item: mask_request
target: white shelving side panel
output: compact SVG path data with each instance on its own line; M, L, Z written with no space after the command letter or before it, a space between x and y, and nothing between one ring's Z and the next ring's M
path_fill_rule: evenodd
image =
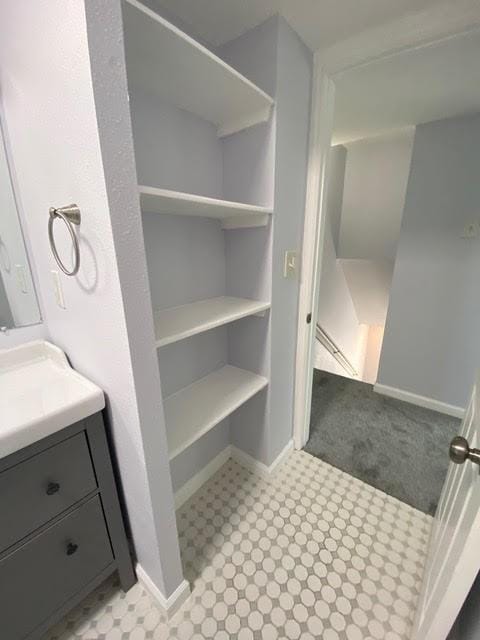
M169 457L172 460L262 389L268 385L268 379L245 370L229 365L225 366L193 383L189 386L168 397L164 401Z
M225 224L225 228L234 228L252 226L264 226L268 220L268 216L273 213L271 208L218 199L149 186L139 185L140 203L143 212L150 213L207 217L222 220Z
M136 0L127 0L123 3L127 70L130 83L167 100L180 108L195 114L217 126L219 136L227 135L264 121L268 120L273 103L273 99L217 56L176 27Z
M251 315L264 315L265 311L270 308L270 303L266 302L240 298L222 296L192 303L156 312L154 315L156 346L161 347Z

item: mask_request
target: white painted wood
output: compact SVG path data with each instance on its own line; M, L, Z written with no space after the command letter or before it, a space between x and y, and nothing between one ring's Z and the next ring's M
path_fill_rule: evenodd
M379 384L374 384L374 391L380 394L426 408L448 415L463 419L465 415L465 410L461 407L449 404L427 397L415 394L401 389Z
M160 607L169 620L189 598L191 594L190 584L184 579L171 595L167 599L163 594L140 564L137 562L136 569L137 578Z
M480 27L480 8L478 0L455 0L455 2L441 2L416 12L409 12L401 18L365 29L320 51L326 72L333 75L406 50L424 47L457 34L464 33Z
M176 491L174 496L175 500L175 508L178 509L188 500L232 457L232 448L230 444L213 459Z
M231 447L231 457L240 464L254 472L266 476L272 475L283 462L287 459L294 448L294 443L292 438L282 450L270 465L267 465L246 453L246 452L233 445Z
M132 83L148 92L153 93L182 109L189 111L216 125L220 136L231 134L246 127L268 120L273 102L272 98L206 48L136 0L126 0L123 5L127 70Z
M167 432L167 436L170 461L174 458L234 411L255 394L268 385L268 380L264 377L258 375L230 365L226 365L195 382L187 387L164 399L164 404Z
M235 223L235 218L241 218L241 223L237 226L257 226L259 220L263 227L273 210L266 207L235 202L148 186L140 185L139 188L141 208L143 212L178 215L207 217ZM231 226L227 228L235 228Z
M226 296L220 296L160 311L154 314L156 346L161 347L189 337L235 321L248 316L265 312L270 307L270 303L266 302Z
M304 232L301 261L301 274L298 313L296 368L294 403L294 441L296 449L302 449L308 440L311 405L311 393L314 362L314 338L318 307L319 268L323 247L325 208L325 181L329 148L333 129L334 87L333 82L323 71L318 54L314 54L314 64L309 155L306 198ZM307 324L306 319L308 313L312 314L311 323Z
M467 595L480 568L480 556L478 552L478 542L480 538L480 480L479 467L468 460L462 465L450 464L433 524L425 572L413 629L412 640L445 640ZM480 381L478 377L460 432L468 441L470 447L480 448Z
M236 229L267 226L269 220L269 216L267 212L267 214L251 215L252 214L229 217L222 220L222 229L227 230L232 229Z

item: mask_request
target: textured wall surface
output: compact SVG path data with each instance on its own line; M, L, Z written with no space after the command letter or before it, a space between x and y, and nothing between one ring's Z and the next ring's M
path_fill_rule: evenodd
M75 368L102 387L106 394L114 446L120 472L120 478L138 560L163 593L168 596L181 583L181 574L160 397L160 385L153 346L153 329L137 199L123 57L119 2L90 0L86 3L74 1L46 0L31 4L11 1L1 3L0 79L18 181L32 243L46 323L52 340L65 350ZM47 244L46 229L48 206L59 206L76 201L82 210L80 237L82 264L78 277L61 279L67 309L56 306L49 270L56 267ZM99 73L91 77L90 62Z

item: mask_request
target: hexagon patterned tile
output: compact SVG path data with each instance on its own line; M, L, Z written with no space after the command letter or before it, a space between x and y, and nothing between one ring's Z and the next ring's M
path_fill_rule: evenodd
M231 460L178 511L177 515L184 572L192 587L192 599L167 623L144 588L138 584L126 594L120 591L114 579L107 581L47 636L48 640L200 640L204 638L250 640L300 639L349 640L408 640L422 575L431 518L303 452L294 452L273 476L266 478L253 473Z

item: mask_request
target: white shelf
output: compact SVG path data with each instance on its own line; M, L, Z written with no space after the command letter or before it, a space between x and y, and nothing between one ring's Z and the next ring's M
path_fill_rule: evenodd
M161 347L217 327L251 315L262 314L270 307L270 303L240 298L222 296L171 308L154 314L156 346Z
M148 186L140 185L139 190L141 208L143 212L176 215L196 216L220 219L227 222L226 227L231 228L238 226L263 226L272 212L271 208L218 199Z
M261 376L230 365L226 365L218 370L202 378L191 385L168 397L164 401L169 456L171 460L181 453L255 394L268 385L268 380Z
M124 5L124 17L127 69L130 82L134 85L156 94L179 107L195 114L217 126L219 136L227 135L268 119L273 102L272 98L206 48L136 0L125 0Z

